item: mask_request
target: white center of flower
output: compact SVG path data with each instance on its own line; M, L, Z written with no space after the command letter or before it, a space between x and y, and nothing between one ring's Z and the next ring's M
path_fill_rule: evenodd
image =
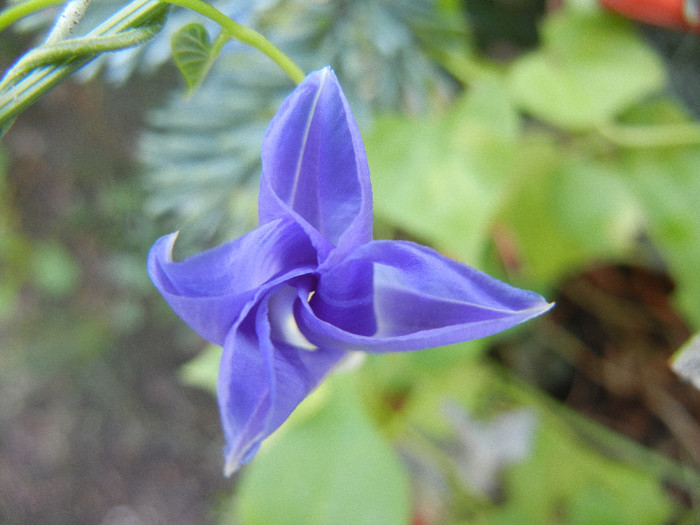
M318 350L318 347L309 341L301 332L294 317L293 310L294 303L297 298L297 292L293 287L285 286L270 299L269 307L270 319L272 325L273 337L286 343L302 350L311 351Z
M284 340L290 344L303 350L312 351L318 350L318 347L314 345L303 335L299 329L293 314L294 313L290 312L283 321L281 326L284 337Z

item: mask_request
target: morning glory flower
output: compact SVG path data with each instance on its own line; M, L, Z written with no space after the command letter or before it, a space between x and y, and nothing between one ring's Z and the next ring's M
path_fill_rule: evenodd
M494 334L545 312L552 306L539 295L510 286L475 269L445 257L430 248L405 241L372 240L372 196L368 165L360 134L338 80L330 67L308 75L283 103L267 130L262 147L262 171L258 206L260 226L239 239L175 263L171 252L178 233L162 236L151 249L147 266L152 281L177 314L204 338L223 347L218 382L218 400L225 439L226 475L253 458L261 443L285 421L295 408L339 362L355 350L374 353L409 351L451 344Z

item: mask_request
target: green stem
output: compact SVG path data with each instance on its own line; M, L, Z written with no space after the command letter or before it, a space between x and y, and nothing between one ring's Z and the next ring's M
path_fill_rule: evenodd
M75 71L92 60L98 55L94 52L71 57L63 62L45 65L29 71L15 71L12 76L20 80L6 89L0 90L0 138L6 133L15 118L41 96ZM85 37L92 38L104 36L114 36L140 26L160 28L165 19L163 3L157 0L134 0L121 9L106 21L88 33Z
M266 55L281 67L290 78L298 85L305 78L305 74L294 62L262 35L247 27L240 25L212 6L200 0L162 0L163 2L179 6L196 12L212 20L221 26L222 30L233 39L257 49Z
M212 45L212 49L211 53L212 57L217 57L224 45L230 40L230 36L225 32L222 31L215 40Z
M0 85L0 138L4 135L18 114L58 83L104 51L109 51L140 44L152 37L160 28L164 20L163 6L171 4L190 9L218 23L223 30L214 43L215 51L219 51L228 40L235 39L264 53L282 68L297 85L305 78L304 72L289 58L263 36L251 29L237 23L215 8L199 0L134 0L83 38L47 43L26 55L5 76ZM58 0L29 0L16 8L2 11L0 22L8 25L21 17L58 2Z
M92 37L81 37L44 45L37 48L26 54L6 75L0 84L0 90L4 89L32 70L42 66L77 57L129 48L145 42L151 38L159 31L160 27L152 25L127 30L115 35Z
M598 132L608 140L620 146L636 148L666 147L695 145L700 144L700 126L694 123L663 124L655 125L623 125L612 123L608 123L598 126Z
M54 43L68 38L83 18L91 0L69 0L64 7L63 11L58 18L45 41L46 44Z
M0 11L0 31L5 29L17 21L23 18L46 8L49 7L64 3L64 0L27 0L27 1L8 7Z

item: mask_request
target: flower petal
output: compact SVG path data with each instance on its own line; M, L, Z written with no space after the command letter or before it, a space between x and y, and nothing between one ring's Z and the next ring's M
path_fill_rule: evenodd
M176 313L196 331L206 339L222 346L226 336L245 305L278 283L312 271L316 261L316 254L301 226L291 221L277 220L266 224L236 240L201 253L180 262L172 261L172 249L178 233L163 236L152 246L148 259L148 272L154 284Z
M368 165L361 137L345 96L333 71L327 67L308 76L283 103L267 130L262 149L262 170L259 200L259 217L262 224L280 217L291 217L302 225L319 251L319 262L323 261L333 248L337 247L337 260L353 249L372 240L372 199Z
M279 427L289 416L296 407L346 354L340 349L318 348L312 351L295 345L293 340L287 340L284 327L272 326L271 321L276 323L283 319L292 319L292 304L296 296L296 290L285 285L273 295L269 294L234 326L225 343L219 374L218 397L225 437L226 475L233 473L242 464L250 461L257 451L262 441Z
M374 267L373 263L365 260L350 258L337 271L333 269L322 274L312 296L311 303L315 314L318 318L343 330L357 334L370 336L376 333L377 327L374 305L374 285L373 281Z
M294 310L298 326L308 340L317 345L333 345L350 350L362 350L370 352L384 352L414 350L450 344L492 335L545 312L552 306L536 293L515 288L475 269L444 257L431 249L408 242L392 241L374 241L358 249L342 263L332 269L320 279L341 280L344 272L359 261L372 263L374 267L373 282L373 301L378 331L372 336L348 331L323 319L316 313L315 294L308 302L301 290Z

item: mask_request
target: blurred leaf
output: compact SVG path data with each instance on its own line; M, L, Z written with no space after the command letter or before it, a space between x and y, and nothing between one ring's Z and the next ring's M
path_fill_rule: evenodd
M19 226L21 222L12 201L12 194L9 187L7 173L7 160L5 150L0 146L0 270L4 276L11 276L0 279L0 323L10 318L15 309L15 301L23 284L30 276L26 261L30 256L31 250L30 241L21 232Z
M63 296L74 290L78 284L81 272L78 263L70 253L61 244L54 242L40 242L35 247L32 254L33 281L44 292L57 297Z
M524 523L562 523L573 524L596 523L613 523L617 525L656 525L667 522L673 507L659 479L645 469L645 465L629 466L605 457L601 452L587 447L572 434L563 423L550 415L539 434L534 454L527 460L513 467L506 474L506 489L508 503L504 508L495 511L489 523L512 523L511 519L515 517L527 517Z
M213 242L238 236L256 225L257 186L260 169L260 149L265 129L284 97L292 91L293 85L275 64L258 51L233 44L224 49L204 83L186 103L181 96L170 97L163 106L149 114L149 130L141 136L140 145L150 192L147 204L148 211L167 220L166 230L183 230L182 241L196 239L199 249ZM315 0L307 2L264 2L254 8L249 23L288 54L307 72L330 64L338 75L357 119L361 125L371 121L374 111L404 109L413 112L427 108L434 100L448 97L453 86L423 48L430 43L431 49L465 42L464 20L457 16L437 16L434 0L398 0L331 2Z
M700 180L697 176L697 170L700 165L700 147L642 149L628 152L621 167L634 181L633 188L644 205L650 236L677 284L676 295L679 306L695 327L700 326L700 273L697 269L700 258L700 216L697 211L700 200Z
M208 32L201 24L191 23L182 27L172 36L171 45L173 59L181 73L187 85L187 94L192 94L202 83L216 58L216 54L210 40Z
M255 460L245 468L236 499L242 523L271 525L295 523L310 525L345 523L356 525L404 525L409 522L410 505L408 479L395 453L370 421L358 396L352 375L336 373L305 401L279 431L266 441ZM310 404L315 410L305 409Z
M502 497L498 502L486 502L467 485L454 487L452 496L470 518L464 524L532 524L613 523L617 525L662 524L671 516L673 505L664 488L664 482L653 451L638 452L642 447L620 436L615 436L615 442L608 440L609 430L583 435L572 423L567 409L548 400L541 394L513 379L483 360L469 360L449 368L421 374L420 381L410 382L399 412L393 412L392 434L414 462L437 465L447 479L459 473L462 467L454 462L454 447L449 445L456 435L444 410L446 404L457 403L483 421L494 421L515 409L526 407L534 413L538 422L533 446L525 457L505 468L499 483ZM364 379L375 390L383 373L376 368L390 368L394 383L404 370L411 373L403 354L390 361L373 359ZM595 503L596 495L602 492L606 495ZM621 446L626 454L618 454ZM588 426L600 427L587 421Z
M379 120L374 129L365 139L372 173L375 207L375 212L401 229L451 255L476 264L483 253L493 215L504 197L515 162L514 145L519 133L519 122L503 88L495 79L479 82L445 114L439 118L413 119L402 117L387 117Z
M62 304L53 308L43 307L41 320L38 324L30 319L21 319L14 323L13 330L3 342L3 350L11 360L14 353L20 361L22 366L38 374L50 374L59 371L81 373L87 371L87 365L95 362L105 355L114 343L115 336L102 312L97 310L88 312L83 309L71 309Z
M520 151L521 169L511 188L508 201L499 217L506 234L513 237L523 273L541 286L550 285L566 273L591 260L602 258L615 259L628 255L642 227L642 213L634 195L621 173L603 163L590 158L576 159L562 153L555 143L544 137L532 137L530 141L524 142Z
M561 9L546 19L542 29L543 44L540 49L517 60L510 71L510 90L514 99L523 110L547 122L566 129L577 130L589 129L613 119L621 112L651 93L662 90L665 81L662 66L656 55L633 31L632 27L619 18L600 12L589 12Z
M272 61L258 62L253 52L241 51L221 55L206 81L186 103L179 94L171 96L166 105L150 112L150 130L140 137L141 158L147 167L146 184L150 191L145 206L151 214L167 218L166 230L181 230L183 243L198 243L197 248L209 247L215 239L236 238L257 225L257 191L261 145L265 130L280 101L292 88L291 83Z
M222 352L222 348L213 344L209 344L201 353L180 367L179 372L180 380L186 385L199 388L206 390L215 395L216 394L218 373Z

